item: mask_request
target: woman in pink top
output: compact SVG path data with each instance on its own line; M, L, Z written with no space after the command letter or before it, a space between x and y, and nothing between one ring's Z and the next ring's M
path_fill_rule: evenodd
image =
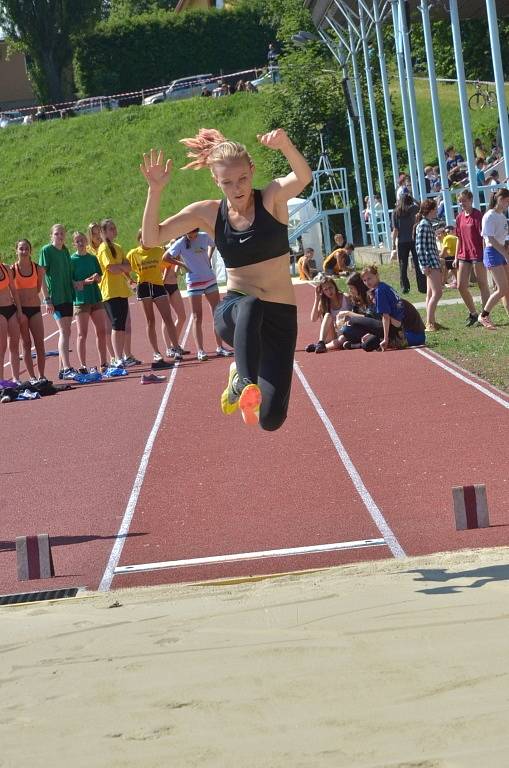
M462 209L456 219L456 232L458 243L455 264L457 268L458 290L469 312L466 325L470 327L475 325L478 321L478 315L473 298L469 289L472 266L480 289L483 309L490 296L486 269L483 263L483 239L481 233L482 213L473 206L473 196L471 191L463 190L458 197L458 202Z

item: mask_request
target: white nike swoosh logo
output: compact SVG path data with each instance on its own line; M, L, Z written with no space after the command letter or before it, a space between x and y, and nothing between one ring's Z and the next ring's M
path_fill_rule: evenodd
M239 238L239 243L243 243L250 239L253 236L249 236L245 238Z

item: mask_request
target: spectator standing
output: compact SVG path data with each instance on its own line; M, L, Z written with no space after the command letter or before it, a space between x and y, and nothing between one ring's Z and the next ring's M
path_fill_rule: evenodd
M16 254L17 260L12 269L13 273L14 284L18 294L22 313L19 321L23 350L23 357L26 368L31 380L36 380L31 350L33 341L36 353L39 379L43 379L45 372L45 361L44 328L41 312L40 294L44 275L44 269L32 261L32 245L27 239L20 239L16 245Z
M12 272L9 266L0 263L0 380L5 381L4 367L7 345L9 345L11 369L14 381L19 383L20 366L19 355L20 321L22 313L19 297L15 286Z
M280 77L278 59L278 54L275 48L274 43L270 42L267 55L268 66L268 70L271 76L272 83L275 84L280 82Z
M400 290L405 294L409 292L410 286L408 275L408 263L410 254L414 264L417 286L420 293L427 293L426 278L420 268L415 243L415 221L419 208L409 193L405 193L400 198L394 210L392 220L392 239L393 249L397 249L400 277Z
M70 334L73 312L74 291L70 258L69 252L65 244L66 230L62 224L54 224L50 233L50 243L43 246L39 253L39 264L45 271L42 289L48 311L56 321L59 332L58 346L60 361L59 379L73 379L77 371L70 366L69 351Z
M436 238L431 221L436 219L437 211L436 200L428 199L421 203L416 219L417 224L415 238L416 249L420 267L422 272L426 276L427 284L426 307L426 332L434 332L443 328L436 321L435 316L436 308L442 295L442 273Z
M411 195L411 181L409 176L405 174L401 174L399 177L399 185L396 191L396 204L400 199L403 195Z
M496 330L490 318L490 313L493 308L500 300L509 298L509 271L508 267L509 249L508 244L509 236L507 216L507 212L509 205L509 189L499 189L494 193L489 209L484 215L482 221L482 233L485 245L483 258L484 266L490 270L497 289L491 294L479 317L479 322L489 330Z
M80 232L75 232L73 236L74 253L70 256L72 277L75 291L74 304L74 311L77 327L77 350L80 366L79 373L85 374L89 372L86 363L86 345L90 319L95 329L99 368L104 373L108 367L106 355L106 314L98 284L101 280L102 273L97 257L88 251L88 241L86 235Z
M216 276L211 267L211 259L215 246L214 242L205 232L201 232L196 228L174 242L164 256L164 260L179 265L181 259L186 269L186 284L191 304L193 323L193 333L197 349L197 356L199 361L206 361L208 356L204 349L202 323L203 318L202 297L205 296L213 314L215 308L219 301L219 293ZM221 338L214 330L216 341L216 355L224 357L231 356L232 352L223 348Z
M488 284L486 269L483 262L482 213L473 206L473 196L471 190L463 190L458 197L458 202L461 210L456 219L456 235L458 239L458 245L456 254L457 276L458 290L469 312L466 324L468 328L474 326L478 319L478 315L473 298L469 289L471 274L473 269L481 292L482 308L486 305L490 295Z

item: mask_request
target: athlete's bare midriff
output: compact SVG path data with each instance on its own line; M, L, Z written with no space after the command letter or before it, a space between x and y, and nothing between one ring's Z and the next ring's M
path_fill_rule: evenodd
M242 267L227 269L227 289L255 296L263 301L295 305L296 303L294 289L291 281L289 253L282 256Z

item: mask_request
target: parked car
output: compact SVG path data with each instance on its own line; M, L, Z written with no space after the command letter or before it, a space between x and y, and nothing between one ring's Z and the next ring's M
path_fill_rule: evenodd
M202 74L178 79L173 81L167 88L143 99L143 105L149 105L156 104L168 100L184 99L201 94L203 88L212 81L212 74Z
M98 97L92 97L78 100L73 107L73 111L77 114L83 114L99 112L99 111L116 109L119 107L119 103L117 99L111 97L102 96Z
M22 124L24 117L22 113L16 110L8 110L0 113L0 128L4 128L10 125Z

